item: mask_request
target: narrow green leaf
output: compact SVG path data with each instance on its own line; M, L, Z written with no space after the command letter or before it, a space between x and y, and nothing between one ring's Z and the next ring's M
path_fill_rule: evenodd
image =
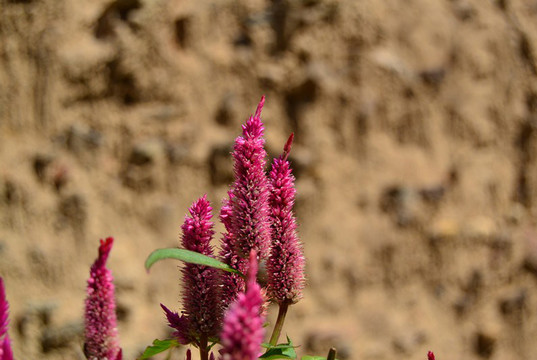
M175 259L190 263L208 266L244 276L243 274L224 263L218 260L196 252L184 249L174 248L168 248L164 249L158 249L152 252L148 257L145 263L145 268L149 271L150 267L157 262L164 259Z
M179 346L178 342L177 341L172 339L162 340L155 339L153 342L152 346L149 346L145 349L143 354L137 359L139 360L143 360L148 359L157 354L167 350L171 348Z

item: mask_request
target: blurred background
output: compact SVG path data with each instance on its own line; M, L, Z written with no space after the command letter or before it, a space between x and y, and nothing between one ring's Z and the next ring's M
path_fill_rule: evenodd
M99 0L88 2L69 0L0 0L0 275L5 279L11 310L11 332L16 359L82 359L82 315L86 281L101 237L112 236L116 239L109 263L116 280L121 342L126 359L134 359L154 339L169 335L159 303L180 311L178 262L159 262L148 275L142 264L152 249L179 245L180 226L190 204L206 192L217 214L232 178L231 144L263 94L267 97L263 114L269 155L278 155L291 131L296 134L291 159L296 173L298 194L296 212L307 259L308 286L303 300L291 308L284 331L300 346L299 354L326 355L330 346L338 347L340 359L425 359L427 350L434 350L438 359L531 359L537 352L537 231L535 217L537 198L537 2L528 0L252 0ZM172 359L184 359L180 351Z

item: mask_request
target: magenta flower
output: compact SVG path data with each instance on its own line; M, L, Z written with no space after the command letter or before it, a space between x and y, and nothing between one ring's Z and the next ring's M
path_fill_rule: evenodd
M7 332L8 330L9 318L8 320L9 310L9 305L7 301L5 291L3 278L0 277L0 360L13 360L13 355L10 340Z
M296 191L294 185L294 179L288 158L293 139L293 133L286 144L282 155L274 160L270 174L271 189L270 200L272 235L272 244L270 256L267 262L268 278L268 291L270 298L280 304L285 303L289 304L296 303L301 297L305 282L304 272L305 262L302 246L298 238L296 231L297 226L293 211Z
M182 317L163 306L171 327L177 330L175 334L182 344L194 342L199 346L204 347L203 343L206 343L208 338L217 336L220 330L222 318L222 308L220 300L219 278L220 274L217 269L201 265L187 263L182 271L184 287L182 300L184 308ZM193 203L189 210L190 216L186 216L183 226L182 245L185 249L213 257L213 248L210 243L213 235L212 209L206 195Z
M232 203L232 222L231 226L235 244L235 250L241 257L246 258L251 250L255 250L261 258L265 258L268 254L270 243L270 224L268 219L269 211L269 183L264 171L266 163L266 152L264 148L263 127L260 116L264 101L263 96L254 115L242 126L243 135L236 138L233 152L235 181L232 190L233 194Z
M427 357L428 355L428 360L435 360L435 356L433 352L432 351L428 351Z
M246 291L239 294L237 300L231 305L226 314L221 335L221 343L223 347L221 351L222 356L221 360L254 360L258 358L261 352L261 345L264 335L264 327L263 329L264 317L261 313L261 307L263 303L260 286L256 281L256 276L258 268L257 256L254 250L250 254L247 285Z
M234 251L234 239L232 231L232 202L233 194L230 190L228 194L230 198L224 199L220 214L220 219L224 226L226 231L222 236L220 256L222 261L233 268L243 273L246 271L247 262ZM229 272L222 273L222 299L223 307L227 308L229 304L233 303L240 292L244 291L245 285L244 279L239 275Z
M110 270L106 268L106 263L113 244L113 238L109 237L105 240L100 239L99 254L91 268L87 286L87 297L85 303L85 336L84 353L89 360L122 360L122 351L119 345L117 326L116 309L114 288L112 275Z

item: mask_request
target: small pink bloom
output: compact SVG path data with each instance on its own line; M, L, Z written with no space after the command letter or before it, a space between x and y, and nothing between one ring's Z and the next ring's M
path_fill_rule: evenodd
M85 303L85 341L84 350L86 357L90 360L102 360L104 359L121 360L122 356L122 351L119 346L117 326L115 297L112 273L105 265L113 244L113 238L109 237L105 240L100 239L99 255L90 270L90 275L87 286L87 297Z
M427 357L428 355L428 360L435 360L435 356L433 352L432 351L428 351Z
M297 226L293 211L296 192L292 172L288 158L293 139L293 133L285 145L283 154L274 160L270 174L271 192L269 201L271 212L270 216L272 229L272 244L270 256L267 263L268 277L268 288L269 296L278 303L296 303L301 297L305 282L304 272L305 262L302 246L298 238L296 230Z
M255 251L252 251L250 255L246 292L240 293L236 301L231 305L226 314L221 335L221 342L223 347L221 351L222 356L221 360L257 360L261 352L261 345L264 335L264 327L263 329L264 317L261 313L261 309L263 302L260 286L256 281L256 276L258 268L257 257Z

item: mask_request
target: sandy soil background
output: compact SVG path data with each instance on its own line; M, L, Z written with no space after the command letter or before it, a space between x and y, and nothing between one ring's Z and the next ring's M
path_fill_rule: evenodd
M116 278L121 341L126 359L134 359L152 340L169 334L158 302L179 310L179 274L174 261L160 263L147 275L142 265L146 257L155 248L176 246L183 218L190 203L206 192L217 211L231 181L231 147L243 121L253 112L262 94L267 96L264 114L268 152L277 156L291 131L296 133L292 161L297 175L299 228L307 257L308 287L303 300L291 308L285 331L300 345L299 353L325 355L330 345L339 348L340 359L425 359L428 348L434 350L438 359L534 359L537 352L537 231L535 219L537 196L537 2L528 0L350 0L196 1L162 0L98 0L87 3L73 0L0 0L0 275L5 278L11 309L11 334L17 359L81 359L82 310L89 267L97 253L98 239L111 235L117 239L109 263Z

